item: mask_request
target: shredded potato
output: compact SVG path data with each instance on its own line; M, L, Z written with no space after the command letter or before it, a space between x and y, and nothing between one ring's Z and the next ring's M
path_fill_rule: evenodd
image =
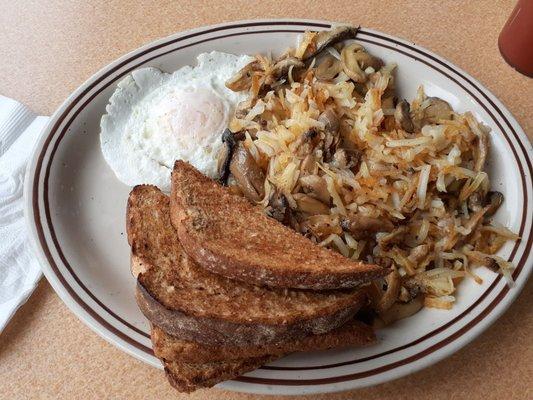
M253 71L249 90L252 100L240 105L230 126L233 132L245 132L245 145L266 176L265 196L260 204L270 211L275 205L272 200L275 194L284 196L290 209L289 225L322 246L327 246L350 258L395 267L401 286L396 304L391 310L402 309L401 305L416 301L421 306L445 309L453 308L457 283L466 278L482 284L482 280L473 270L478 266L486 266L501 272L510 282L513 265L494 254L509 240L517 240L518 236L505 227L491 224L490 182L484 166L488 151L489 130L470 113L458 114L444 100L427 96L421 86L412 102L396 103L394 64L385 64L362 48L357 55L372 65L358 65L362 69L354 75L343 65L342 46L336 45L319 54L302 67L290 66L284 76L275 76L276 60L258 56L255 62L262 67ZM302 60L317 50L317 33L307 32L296 50L289 50L285 55ZM316 72L326 57L333 71L331 79L318 79ZM312 212L317 200L322 202L321 210L329 210L328 214ZM398 319L383 310L383 322ZM308 196L306 211L297 208ZM408 316L420 307L408 308Z
M455 300L453 296L444 296L440 297L426 296L424 299L424 305L425 307L441 309L448 310L452 309Z

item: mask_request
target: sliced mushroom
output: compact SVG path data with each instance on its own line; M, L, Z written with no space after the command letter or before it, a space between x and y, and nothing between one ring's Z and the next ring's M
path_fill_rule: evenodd
M391 306L388 310L380 314L379 317L386 326L396 321L409 317L413 315L423 308L423 300L422 296L419 296L407 303L396 303Z
M335 152L340 141L339 129L340 127L340 121L336 114L331 108L328 108L320 115L318 120L323 123L325 127L324 130L323 153L323 158L325 162L329 162L332 158Z
M485 217L490 217L494 215L497 211L503 202L504 201L504 197L502 193L497 191L489 191L486 197L487 203L489 206L485 213Z
M483 206L483 197L482 193L478 191L473 193L468 197L467 202L468 209L473 212L476 212L480 210Z
M298 193L293 195L296 202L299 210L307 214L312 215L320 215L325 214L323 215L329 214L330 208L326 205L320 201L312 197L302 193Z
M383 65L383 61L380 59L371 55L365 51L364 47L356 43L353 43L343 48L341 55L341 59L344 72L355 82L360 84L367 81L367 75L365 70L370 67L375 71L379 70Z
M366 82L367 78L366 74L361 68L359 63L359 59L360 55L357 54L364 51L364 47L356 43L353 43L349 45L344 47L341 53L341 59L344 72L354 81L358 83L362 83Z
M410 301L415 297L413 296L411 296L410 292L403 286L401 286L399 295L398 296L398 301L401 302L406 303Z
M315 77L320 80L330 80L336 77L342 70L342 65L340 61L336 58L330 55L323 57L323 58L318 65L315 70Z
M358 215L354 215L343 219L341 222L341 227L346 231L350 232L356 240L373 238L377 232L390 232L395 228L391 221L384 218L376 218Z
M340 148L334 153L332 161L329 163L333 166L342 169L354 169L359 163L361 155L359 151L355 150L351 150Z
M488 207L483 217L490 217L495 214L503 202L504 198L503 194L497 191L489 191L484 197L481 192L477 191L470 195L467 201L468 208L470 211L477 212L484 207Z
M276 62L273 67L271 74L272 78L270 83L270 81L266 82L270 84L276 81L281 79L286 78L290 68L296 69L305 67L305 65L302 61L295 57L290 56L280 60Z
M336 217L329 215L312 215L300 224L301 229L300 231L305 234L309 234L319 240L322 240L331 234L342 234L342 230L339 225Z
M299 136L295 141L294 144L296 150L296 154L301 157L311 154L314 148L317 143L319 138L318 131L312 128Z
M410 279L406 279L403 283L403 287L408 291L410 299L416 298L415 297L419 296L422 291L422 289L419 281L414 278L408 278Z
M300 176L304 176L316 173L318 168L317 166L316 157L315 155L312 151L311 153L306 155L302 161L300 167Z
M466 178L462 179L455 179L448 185L446 187L448 193L453 194L459 193L466 181ZM451 208L456 208L455 204L450 203ZM456 196L451 196L451 199L457 200Z
M368 87L366 84L362 83L354 82L354 89L353 96L356 98L364 99L365 96L368 91Z
M261 70L261 64L257 61L253 61L246 65L240 70L232 77L225 82L225 86L229 89L236 92L242 91L250 89L252 82L252 78L254 73Z
M475 156L475 162L474 169L477 173L483 170L485 165L489 150L489 139L487 134L480 128L480 135L477 139L477 147L474 152Z
M382 108L385 109L393 109L396 107L395 104L395 100L396 100L394 96L388 96L382 98Z
M414 125L412 119L410 115L410 106L408 102L404 99L399 102L398 103L395 109L394 115L395 121L398 127L409 133L414 133Z
M401 285L400 282L400 277L395 268L393 271L383 279L379 279L372 282L371 286L373 286L370 292L370 296L373 307L378 314L384 313L386 311L396 302L399 294Z
M325 204L329 204L330 200L330 195L328 190L326 181L321 177L317 175L308 175L300 178L299 181L301 185L304 192L310 196L324 203Z
M358 32L359 27L349 26L340 26L333 29L319 32L316 39L316 50L305 57L303 61L310 59L314 57L330 46L332 46L342 41L355 38Z
M225 129L222 135L222 142L224 143L224 147L221 150L218 156L218 163L217 167L219 179L217 180L223 185L227 185L227 182L230 172L229 168L235 147L237 144L237 138L229 129Z
M277 220L285 225L290 225L291 215L291 210L289 206L288 202L285 196L281 192L277 191L273 191L270 196L269 199L267 211L267 215Z
M323 150L323 162L331 162L336 151L338 145L340 141L339 135L331 131L327 131L324 133Z
M494 272L499 273L500 271L500 267L494 258L486 257L483 265L487 268Z
M363 48L363 51L357 51L356 56L359 65L360 65L361 69L365 70L370 67L376 71L380 70L384 65L383 61L379 58L374 56L367 52Z
M324 123L326 132L327 131L337 133L339 129L340 125L340 121L338 117L335 112L331 108L327 108L324 112L321 113L318 119L318 121Z
M231 159L229 169L243 193L248 199L254 202L260 201L264 195L264 185L265 177L263 172L256 162L254 158L244 146L242 142L239 142Z
M448 120L452 119L453 111L452 107L444 100L437 97L430 97L425 100L426 106L423 113L423 125L435 123L439 120Z

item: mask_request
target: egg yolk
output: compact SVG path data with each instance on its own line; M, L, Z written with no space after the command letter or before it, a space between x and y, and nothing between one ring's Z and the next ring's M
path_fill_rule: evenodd
M158 125L166 128L167 133L174 135L178 138L187 138L193 141L193 143L199 144L216 135L220 135L226 124L227 114L225 104L222 98L215 93L212 89L206 88L188 88L178 90L163 99L159 105L158 115L159 113Z

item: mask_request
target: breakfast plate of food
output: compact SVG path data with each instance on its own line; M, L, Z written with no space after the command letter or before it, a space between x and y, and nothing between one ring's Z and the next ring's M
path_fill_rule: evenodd
M34 151L25 182L26 212L31 239L47 279L68 307L95 332L136 358L164 370L170 384L183 393L214 386L230 390L270 394L302 394L347 390L385 382L424 368L457 351L497 320L519 294L533 267L532 147L520 126L500 101L471 76L432 52L393 36L352 25L306 20L256 20L211 26L184 32L153 42L124 56L98 72L71 95L55 113Z

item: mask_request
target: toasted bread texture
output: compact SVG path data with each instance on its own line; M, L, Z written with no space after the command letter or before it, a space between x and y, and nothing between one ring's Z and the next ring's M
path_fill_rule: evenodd
M149 320L169 334L188 340L210 345L253 346L290 340L311 334L325 333L342 325L353 317L360 307L366 303L366 295L360 290L341 290L322 292L299 290L275 289L254 286L231 280L209 272L200 267L188 257L181 247L175 230L170 222L169 198L155 187L143 185L133 188L128 201L127 222L128 239L132 250L132 271L138 274L136 297L140 309Z
M254 346L238 347L225 345L219 346L208 346L169 335L159 327L153 325L151 335L155 356L169 361L173 360L190 363L208 363L227 360L235 360L251 357L255 358L269 355L281 356L293 352L314 351L354 346L364 346L374 343L376 338L372 327L355 320L351 320L341 327L327 333L319 335L309 335L289 341L273 344L263 344Z
M234 378L246 373L254 370L267 363L278 358L274 356L268 356L266 357L250 358L224 361L211 363L188 363L177 361L163 361L166 374L171 385L180 392L185 392L189 393L198 389L211 387L220 382Z
M178 233L179 239L187 254L202 267L214 273L243 282L273 287L321 290L325 289L352 288L387 274L389 270L379 266L353 261L331 250L318 246L310 240L265 215L260 208L254 206L247 200L230 192L184 161L176 161L172 175L171 194L171 220Z
M191 392L200 388L210 387L225 380L232 379L294 351L321 350L357 345L358 346L372 343L375 339L372 328L360 322L353 320L337 330L321 335L313 335L287 343L274 346L260 346L244 348L233 348L226 346L219 348L210 347L172 337L156 326L152 326L152 339L156 355L162 358L167 376L172 386L183 392Z

